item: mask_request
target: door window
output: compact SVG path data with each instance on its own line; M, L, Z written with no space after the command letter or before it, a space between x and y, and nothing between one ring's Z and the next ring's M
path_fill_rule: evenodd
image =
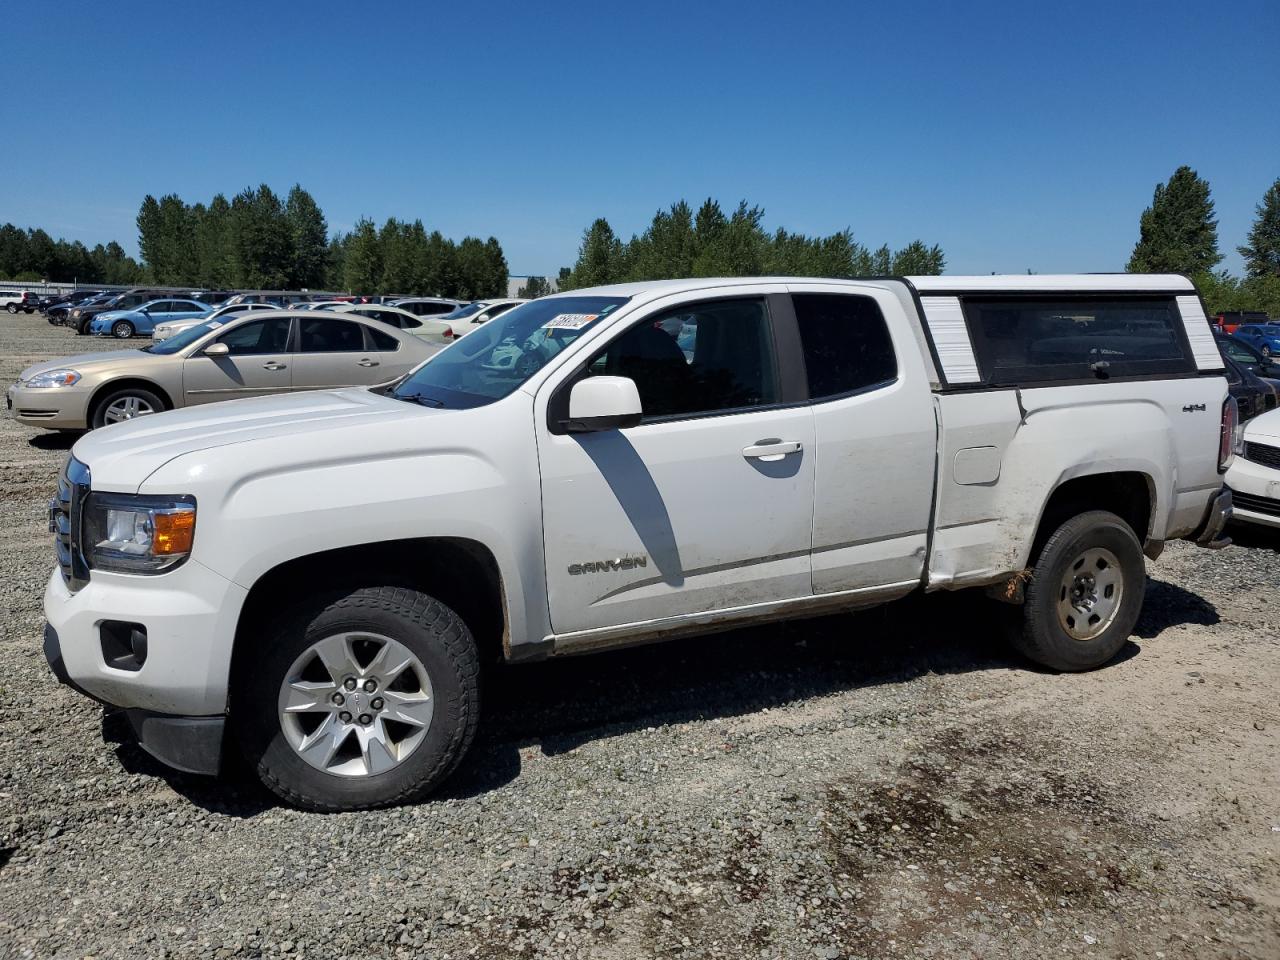
M243 324L235 328L218 338L217 342L227 344L231 356L287 353L288 349L290 317L274 317Z
M332 317L315 317L300 319L300 350L304 353L359 352L364 350L364 339L361 325L353 322Z
M854 392L870 386L894 380L897 374L896 358L885 320L875 300L869 297L834 294L795 294L792 298L803 348L810 399L816 401Z
M370 326L365 326L365 331L369 337L373 350L384 352L389 352L398 350L400 345L398 340L383 331L378 330Z
M644 320L624 332L589 364L589 374L629 377L636 383L646 420L706 415L769 405L778 401L777 373L770 319L764 299L750 298L688 304Z
M173 312L173 303L169 301L157 301L147 307L147 312L154 314Z

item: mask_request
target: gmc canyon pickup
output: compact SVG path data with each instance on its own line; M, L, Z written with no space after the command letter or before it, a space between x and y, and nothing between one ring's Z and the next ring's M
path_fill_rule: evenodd
M1126 642L1143 602L1146 562L1175 537L1220 547L1231 498L1222 486L1238 431L1220 357L1195 288L1181 275L929 277L875 280L707 279L639 283L568 292L517 306L426 361L393 386L251 398L151 415L95 431L75 443L49 508L58 561L47 586L45 653L56 676L94 699L126 709L143 747L177 769L215 774L226 747L237 746L278 796L303 807L335 811L413 801L437 787L459 763L477 730L484 660L526 661L884 603L912 592L980 588L1022 611L1012 641L1030 659L1058 671L1095 669Z

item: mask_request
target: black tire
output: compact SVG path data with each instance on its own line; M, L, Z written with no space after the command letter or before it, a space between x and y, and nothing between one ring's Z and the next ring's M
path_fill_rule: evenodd
M118 320L112 326L111 330L112 336L118 339L127 339L132 338L135 334L135 330L134 326L130 321L124 320Z
M10 314L15 315L18 311L17 306L11 303L7 306L7 310Z
M288 803L305 809L328 812L386 807L419 801L442 783L456 768L474 740L480 711L480 657L470 629L452 609L427 594L405 587L362 587L331 592L297 606L247 640L255 649L240 653L232 691L231 724L243 754L267 788ZM301 758L285 736L277 709L280 689L291 666L313 644L337 633L365 631L388 637L410 649L429 673L435 709L422 741L402 760L386 772L352 777L322 771Z
M150 412L157 413L169 409L160 396L153 392L144 388L135 386L127 386L105 393L95 404L90 416L90 429L96 429L108 424L107 412L113 403L130 398L136 398L150 408Z
M1095 669L1112 660L1128 640L1142 608L1146 585L1145 559L1139 541L1130 526L1117 515L1101 510L1083 513L1066 521L1051 534L1038 555L1025 595L1021 628L1014 635L1014 646L1030 660L1056 671L1073 672ZM1121 593L1110 622L1098 635L1084 640L1071 636L1059 613L1059 604L1067 602L1069 588L1064 585L1068 572L1088 551L1099 549L1110 553L1118 562Z

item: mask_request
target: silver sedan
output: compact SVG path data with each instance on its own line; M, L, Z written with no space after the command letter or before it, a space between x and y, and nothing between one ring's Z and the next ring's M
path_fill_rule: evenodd
M275 310L241 314L226 322L207 321L145 348L69 357L27 367L7 392L6 402L12 417L23 424L52 429L83 430L188 405L303 390L378 385L397 380L441 348L401 330L356 316L319 312Z

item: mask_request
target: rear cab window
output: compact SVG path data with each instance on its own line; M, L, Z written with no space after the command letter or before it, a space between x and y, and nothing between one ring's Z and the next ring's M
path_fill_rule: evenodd
M1057 296L981 295L962 298L961 302L983 383L995 386L1084 381L1123 377L1191 375L1197 371L1175 297L1158 295L1119 297L1112 295Z
M897 362L887 324L876 301L870 297L845 294L800 293L791 295L804 355L810 401L819 402L892 383L897 378Z

